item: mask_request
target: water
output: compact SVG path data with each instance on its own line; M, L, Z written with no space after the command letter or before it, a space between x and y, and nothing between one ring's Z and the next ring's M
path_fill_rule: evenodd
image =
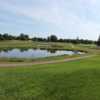
M40 58L54 56L65 55L65 54L69 55L78 54L82 54L82 53L78 51L74 51L60 50L47 50L33 49L22 50L20 49L14 49L10 50L4 50L0 51L0 57L3 58L1 57L8 58Z

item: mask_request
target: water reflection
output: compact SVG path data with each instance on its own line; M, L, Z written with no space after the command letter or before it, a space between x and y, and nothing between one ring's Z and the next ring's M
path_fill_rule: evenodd
M0 57L15 58L36 58L45 57L54 56L63 55L67 54L68 55L78 54L82 53L78 51L73 51L59 50L54 50L46 49L48 50L44 49L38 49L34 48L36 49L10 49L0 50Z

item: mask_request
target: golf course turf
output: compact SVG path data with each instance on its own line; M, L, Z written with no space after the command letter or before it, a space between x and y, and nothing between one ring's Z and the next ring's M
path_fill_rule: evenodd
M100 65L99 63L100 59L99 55L94 57L87 58L83 60L57 64L41 65L29 67L23 67L25 68L20 67L12 68L0 68L0 99L3 100L81 100L99 100L100 98Z
M100 100L100 55L93 49L96 53L95 56L91 57L93 56L87 58L69 62L64 62L52 64L32 65L31 67L25 66L27 67L9 67L5 68L1 67L0 70L0 100Z

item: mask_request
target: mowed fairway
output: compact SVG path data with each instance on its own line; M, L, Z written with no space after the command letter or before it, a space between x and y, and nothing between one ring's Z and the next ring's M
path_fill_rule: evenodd
M0 100L100 100L100 56L94 56L96 57L85 58L87 59L76 61L68 62L56 64L35 65L31 67L24 67L8 68L0 68Z

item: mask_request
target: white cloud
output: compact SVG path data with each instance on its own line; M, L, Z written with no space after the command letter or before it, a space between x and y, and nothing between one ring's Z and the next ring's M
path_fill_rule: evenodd
M98 32L100 32L100 23L95 22L95 20L90 20L91 18L88 18L89 20L85 20L81 17L83 17L87 15L87 11L86 10L90 9L90 13L88 10L88 14L91 14L92 10L93 9L97 10L94 8L92 8L96 5L98 5L98 0L73 0L69 1L65 0L42 0L38 0L37 4L36 2L37 5L34 5L34 2L36 0L31 1L33 2L33 4L29 5L26 5L23 1L23 4L18 5L20 1L14 0L16 2L13 2L13 0L3 0L2 2L1 0L0 6L5 9L14 13L18 15L22 15L29 17L33 19L33 23L32 21L33 24L35 19L36 20L41 22L43 21L49 23L47 24L52 24L58 27L59 28L54 30L62 30L62 32L69 33L80 33L84 34L84 33L88 34L88 36L92 38L97 35ZM84 11L83 14L82 11L83 11ZM82 14L81 16L81 12ZM97 14L96 16L98 16Z
M99 1L97 0L80 0L83 2L87 4L92 4L93 5L97 3Z

